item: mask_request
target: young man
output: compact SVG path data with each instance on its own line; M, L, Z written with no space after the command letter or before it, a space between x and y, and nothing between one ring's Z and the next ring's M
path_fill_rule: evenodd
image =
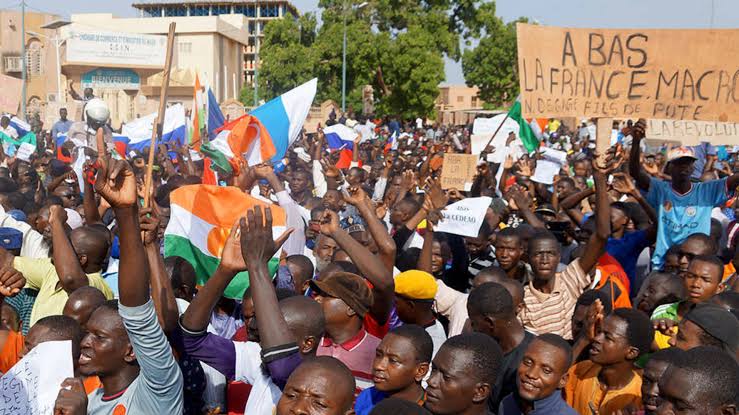
M683 243L679 244L679 248L677 252L678 258L679 270L683 272L687 271L690 263L695 256L718 255L718 246L710 236L700 233L694 233L687 237Z
M84 376L97 375L104 386L88 396L87 413L92 415L118 413L147 413L158 414L183 412L183 379L165 335L158 323L153 304L149 296L150 290L148 264L141 237L138 215L138 203L136 179L133 172L125 161L114 160L101 153L98 162L100 166L95 184L96 190L112 207L118 226L121 251L119 274L120 305L108 302L98 307L87 323L88 333L81 343L80 371ZM80 394L81 382L69 379L64 383L71 389L63 388L60 392L55 410L64 411L72 399ZM98 148L104 148L102 128L97 133Z
M700 346L712 346L722 349L730 355L739 357L739 322L734 314L719 306L712 304L698 304L686 314L679 324L677 334L671 338L669 342L670 346L679 348L683 350L688 350Z
M576 411L565 402L560 391L567 382L567 375L572 359L572 349L568 342L561 337L550 333L546 333L534 339L526 349L517 371L516 381L517 385L513 392L504 398L497 411L498 415L549 414L568 415L577 415Z
M523 284L527 284L532 278L530 266L521 260L525 250L523 240L515 228L509 227L498 232L494 244L497 263L506 273L510 278L515 279Z
M648 275L639 291L633 303L635 308L651 316L655 309L659 306L680 301L684 296L683 280L675 274L656 271Z
M368 313L373 301L373 295L364 279L357 275L344 272L336 272L317 280L312 280L310 284L315 294L316 301L321 305L325 318L325 334L318 347L317 355L335 357L350 368L356 379L357 393L372 386L371 368L376 349L380 342L378 338L367 332L363 326L363 317Z
M77 321L84 332L86 332L86 325L94 310L106 301L104 294L99 289L89 286L83 286L71 293L63 309L63 315L70 317Z
M524 287L524 308L519 315L525 327L537 333L555 333L569 340L571 333L571 319L578 297L591 283L588 273L605 250L606 242L610 232L609 204L606 177L607 169L599 169L594 173L596 193L596 231L590 237L583 255L568 265L563 272L557 272L557 267L560 262L561 250L559 242L554 235L548 232L539 233L530 239L528 254L534 277L532 281Z
M565 400L581 415L590 415L594 412L610 414L629 405L641 407L641 375L633 364L639 356L649 351L654 332L647 316L637 310L621 308L615 310L603 320L602 327L596 330L596 334L590 349L590 359L576 364L569 371L569 378L564 391Z
M677 363L684 355L684 351L678 348L673 347L660 350L652 354L646 364L643 371L641 392L642 396L642 402L645 415L655 415L660 402L659 395L659 381L670 365Z
M484 415L488 413L488 400L496 381L502 357L500 346L489 336L478 333L472 333L451 337L446 341L433 360L431 376L428 381L425 408L436 415L458 414L473 415Z
M491 411L495 412L500 404L501 400L515 390L517 371L525 350L535 337L532 333L526 331L516 316L512 298L508 291L502 285L490 282L482 284L472 290L467 301L467 307L472 329L476 332L488 335L497 341L501 348L503 355L494 387L488 402Z
M15 257L4 249L0 247L0 263L14 267L25 276L28 287L39 291L31 313L30 326L43 317L61 314L70 294L78 288L89 285L99 289L107 299L113 299L113 293L101 275L102 266L108 254L110 242L107 234L97 227L86 226L75 229L67 237L66 212L61 206L53 205L50 209L49 221L51 226L53 253L52 258L33 259L20 256Z
M670 365L659 381L659 394L661 402L656 413L662 415L678 413L703 414L735 414L737 410L737 390L739 390L739 366L735 359L712 347L699 347L686 352L682 359Z
M443 326L436 318L433 310L434 300L437 290L437 283L432 275L423 271L415 270L408 270L395 277L396 310L401 321L406 324L414 324L424 327L433 340L433 357L447 338Z
M374 386L363 391L358 396L355 405L355 412L359 415L368 415L377 404L387 398L399 398L422 406L425 400L425 392L421 383L428 373L432 356L433 343L431 337L422 327L412 324L406 324L395 329L388 333L377 348L372 370Z
M298 414L313 415L353 415L352 405L354 398L355 384L352 372L340 360L327 356L319 356L300 365L290 376L277 405L276 415L294 415Z
M662 329L655 333L655 342L659 348L666 348L671 335L665 334L670 332L667 325L679 323L688 311L697 304L705 302L718 292L723 272L723 263L716 256L695 256L691 261L688 270L682 274L685 300L660 306L655 309L651 317L655 327Z
M667 171L671 178L670 182L657 179L647 174L641 163L641 153L640 142L645 136L646 121L640 119L630 133L634 137L629 160L629 173L636 181L637 186L643 191L648 192L646 198L658 213L658 225L655 251L652 257L653 268L660 269L664 261L664 255L670 246L683 242L688 235L697 232L708 235L710 231L711 209L725 203L739 183L739 174L703 183L691 183L691 177L696 159L693 149L686 147L672 149L667 156Z

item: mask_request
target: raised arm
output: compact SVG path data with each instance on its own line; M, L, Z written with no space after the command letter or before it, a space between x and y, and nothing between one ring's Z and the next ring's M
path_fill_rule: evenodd
M145 252L148 260L149 270L151 277L151 295L159 323L165 333L169 335L176 330L179 316L178 309L170 278L165 268L163 259L160 253L158 234L159 221L157 209L153 208L142 208L139 213L139 219L142 231Z
M86 225L89 225L97 223L102 223L102 221L95 198L94 185L90 181L85 178L84 182L83 207L85 215L85 221Z
M100 152L98 159L99 167L95 184L96 191L107 200L113 209L118 226L121 253L119 271L119 288L120 304L129 307L136 307L146 304L149 300L149 273L147 260L142 242L138 217L138 203L136 180L132 170L126 161L112 159L104 152ZM97 130L97 140L98 148L105 148L102 128Z
M248 210L246 219L242 218L240 222L240 236L241 254L248 265L250 285L254 302L255 312L259 322L260 332L260 344L263 350L295 342L295 338L290 331L279 306L274 286L269 273L267 263L287 238L292 230L288 230L275 241L272 235L272 216L270 208L266 208L263 216L261 206L256 206L254 210Z
M529 193L525 190L519 188L511 191L511 197L518 208L518 210L524 218L528 224L537 229L546 229L545 223L531 210L532 200Z
M632 177L635 178L637 185L641 190L648 191L650 186L650 177L644 170L641 165L641 152L640 145L641 141L645 136L646 121L644 119L640 119L634 126L631 131L632 138L633 138L629 161L629 172Z
M56 271L62 287L67 293L71 293L78 288L89 284L87 276L83 269L71 243L66 233L66 229L67 214L63 207L56 205L51 205L50 210L49 219L52 230L53 258Z
M616 191L634 198L644 210L649 218L651 225L647 230L647 239L651 241L655 241L658 219L657 214L655 210L647 201L640 192L636 189L630 176L622 173L613 174L614 179L612 185Z
M321 220L321 233L330 236L350 257L360 272L373 286L374 301L370 312L379 324L383 324L387 321L394 301L394 281L392 277L392 271L387 270L383 263L366 248L358 242L339 226L339 219L337 214L330 210L325 210Z
M396 246L386 227L377 217L364 190L358 186L351 186L343 195L344 200L351 205L355 206L367 225L368 229L378 248L378 256L388 270L392 271L394 265L396 253Z
M607 240L611 232L610 225L610 202L608 192L607 176L608 170L597 168L597 161L594 165L594 170L593 175L595 183L596 195L596 206L595 210L596 224L596 231L591 236L588 242L584 253L580 259L580 264L583 271L587 273L595 265L602 254L604 253Z

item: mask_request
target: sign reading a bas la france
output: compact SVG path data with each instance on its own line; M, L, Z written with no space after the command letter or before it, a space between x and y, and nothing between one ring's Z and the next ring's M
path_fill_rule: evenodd
M83 88L104 89L109 88L129 90L135 90L139 89L141 84L139 75L131 69L112 69L98 68L82 75L81 80L81 84Z
M518 24L517 29L519 79L522 98L522 111L525 117L586 117L635 118L735 122L739 120L739 29L720 30L580 29Z
M454 188L461 191L466 191L470 190L476 172L476 168L478 160L478 156L473 154L460 154L446 153L443 157L443 161L441 179L441 188L448 189Z

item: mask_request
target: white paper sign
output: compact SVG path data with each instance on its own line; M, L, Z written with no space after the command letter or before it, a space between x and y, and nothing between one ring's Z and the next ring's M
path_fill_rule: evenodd
M39 344L20 361L13 366L9 371L0 378L0 415L52 415L56 399L62 382L67 378L73 376L71 341L52 341Z
M36 148L35 146L29 143L22 143L17 150L16 157L21 160L29 162L31 155L35 152Z
M567 154L566 152L546 147L541 147L540 152L544 158L544 159L555 162L563 166L567 164Z
M559 163L546 160L537 160L536 168L531 180L535 182L549 185L553 184L553 179L555 175L559 174L561 167Z
M437 232L444 232L463 236L476 237L483 222L488 208L492 202L492 198L488 197L479 197L477 198L468 198L452 204L446 207L442 212L442 219L436 226L434 230Z

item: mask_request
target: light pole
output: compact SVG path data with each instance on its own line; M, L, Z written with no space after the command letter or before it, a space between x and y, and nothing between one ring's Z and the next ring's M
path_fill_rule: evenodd
M255 18L254 35L255 39L254 48L254 75L253 79L254 85L254 108L258 107L258 88L259 54L259 20L261 13L259 6L259 2L257 0L255 11Z
M342 65L342 104L341 106L342 110L342 114L346 112L346 60L347 38L347 15L346 0L344 0L342 8L343 20L343 42ZM358 10L368 5L367 1L353 7L353 10Z
M57 101L61 104L63 101L63 92L61 78L61 68L60 47L66 40L61 37L57 31L53 37L52 37L39 33L28 31L27 34L34 36L46 38L54 42L55 47L56 63L57 91ZM52 30L56 30L64 26L71 24L71 22L63 20L56 20L44 25L40 27L43 29Z
M22 47L21 57L22 63L22 87L21 118L26 121L27 89L27 70L26 55L25 12L25 0L21 0L22 28L22 37L21 35Z

